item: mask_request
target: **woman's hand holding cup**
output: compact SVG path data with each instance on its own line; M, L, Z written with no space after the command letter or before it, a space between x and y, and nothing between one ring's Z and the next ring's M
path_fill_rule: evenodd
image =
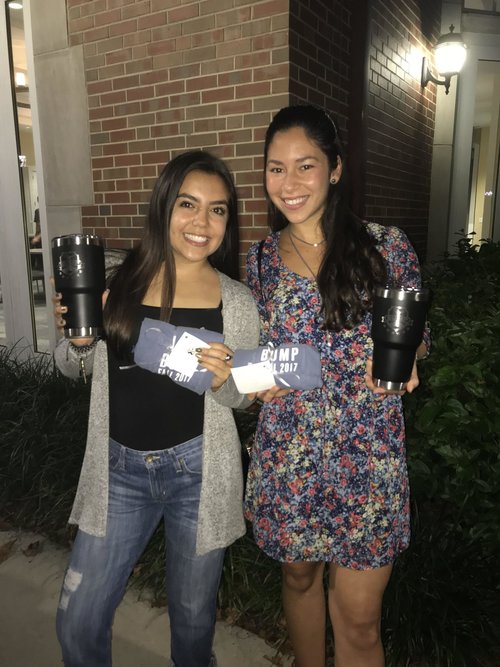
M60 336L64 336L64 328L66 324L66 321L63 316L68 312L68 308L62 302L63 295L59 292L54 292L52 297L53 309L55 321L56 329ZM92 344L96 339L93 337L71 337L71 343L76 347L81 347ZM105 290L102 296L102 303L104 308L110 290ZM54 280L52 276L50 280L53 287L54 287Z

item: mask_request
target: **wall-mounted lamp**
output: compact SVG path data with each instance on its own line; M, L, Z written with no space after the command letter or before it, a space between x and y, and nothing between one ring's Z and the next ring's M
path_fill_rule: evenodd
M460 33L454 33L454 25L450 25L450 32L440 37L434 49L434 56L437 73L445 78L439 79L432 75L429 69L426 57L423 58L422 65L421 83L422 87L426 87L427 83L431 81L438 85L444 85L446 94L449 92L450 80L452 76L458 74L461 70L464 64L466 56L466 46Z

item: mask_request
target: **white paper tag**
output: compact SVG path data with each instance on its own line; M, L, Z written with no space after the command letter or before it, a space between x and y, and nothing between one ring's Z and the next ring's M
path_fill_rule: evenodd
M252 393L268 389L276 385L271 364L267 361L257 363L232 369L231 372L238 391L242 394Z
M167 363L168 368L177 371L191 379L198 366L198 361L194 351L197 348L206 348L210 347L206 342L196 337L189 333L184 332L175 344L168 358Z

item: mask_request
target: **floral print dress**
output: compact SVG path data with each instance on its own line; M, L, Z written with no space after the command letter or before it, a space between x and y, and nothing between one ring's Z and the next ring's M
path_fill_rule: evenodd
M247 260L248 282L258 305L262 326L262 344L300 343L314 345L321 353L323 383L321 388L308 391L294 391L261 407L247 485L245 515L252 523L256 542L263 551L278 561L326 561L357 570L376 568L390 563L409 543L409 494L405 452L405 436L401 400L397 395L379 398L367 388L364 377L367 358L371 356L371 314L367 314L354 329L334 332L321 329L320 298L315 281L291 272L280 259L278 246L280 232L269 235L262 249L259 281L257 244L250 249ZM416 254L401 229L368 223L368 232L376 238L378 250L386 261L391 286L420 287L420 274Z

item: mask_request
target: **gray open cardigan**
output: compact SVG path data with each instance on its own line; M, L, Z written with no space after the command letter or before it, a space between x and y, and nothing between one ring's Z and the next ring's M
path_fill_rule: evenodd
M247 407L249 401L238 392L231 377L217 392L206 392L204 410L202 483L197 532L197 553L202 554L214 549L226 547L245 533L245 527L242 511L242 498L243 492L240 443L231 408ZM93 372L87 442L78 486L69 522L79 525L80 530L100 537L106 533L108 498L108 462L109 420L107 346L101 340L84 361L88 373ZM222 296L224 341L231 349L256 347L259 342L259 319L252 295L245 286L219 273ZM66 339L60 339L54 353L56 365L66 376L78 378L80 355Z

